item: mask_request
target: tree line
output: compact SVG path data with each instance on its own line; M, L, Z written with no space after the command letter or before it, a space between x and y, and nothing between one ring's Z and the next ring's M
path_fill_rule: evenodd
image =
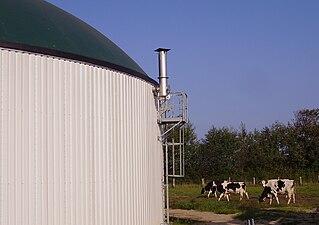
M239 129L224 127L218 128L213 126L201 140L197 140L195 129L191 123L187 124L185 138L186 142L185 149L185 166L186 174L183 182L193 182L198 183L201 178L210 179L228 179L229 176L234 180L251 180L254 176L257 180L280 177L284 178L297 179L301 176L307 180L314 181L318 179L319 171L319 109L303 109L294 113L294 118L286 124L276 122L259 130L247 131L244 124L240 125Z

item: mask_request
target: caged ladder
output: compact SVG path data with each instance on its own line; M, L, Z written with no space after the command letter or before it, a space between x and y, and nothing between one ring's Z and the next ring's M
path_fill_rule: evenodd
M188 103L187 94L180 92L171 93L164 98L158 98L158 122L160 126L161 130L161 134L160 138L163 144L164 164L164 175L162 183L163 185L163 202L164 224L169 224L169 178L172 178L173 184L174 186L175 182L175 178L184 177L185 173L184 149L185 139L185 125L188 121Z

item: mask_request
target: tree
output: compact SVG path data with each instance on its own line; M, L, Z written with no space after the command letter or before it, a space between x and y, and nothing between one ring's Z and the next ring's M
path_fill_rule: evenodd
M234 152L238 149L237 134L236 132L230 129L225 127L221 128L212 127L205 136L205 138L199 147L199 153L201 161L201 173L202 177L214 179L229 178L230 174L234 174L234 170L235 156Z
M184 150L185 156L185 178L190 181L195 181L194 178L198 177L198 168L200 163L198 159L199 159L197 152L198 147L199 143L197 139L197 136L195 132L195 128L192 123L188 122L185 126L185 134L184 132L185 138L184 142L185 144Z
M263 178L268 177L268 178L274 176L274 174L278 177L285 177L287 173L285 164L284 163L284 155L283 151L286 145L285 139L286 135L286 131L287 129L285 125L278 122L276 122L269 127L263 128L259 133L258 137L255 137L258 143L258 148L261 154L261 158L264 172L263 173Z
M253 176L259 179L266 179L280 177L285 177L295 179L300 176L309 177L317 177L319 173L319 109L304 109L299 111L295 112L293 120L286 125L280 122L276 122L259 130L256 129L252 132L248 132L243 123L239 126L239 131L225 127L220 128L212 127L202 140L198 141L195 133L195 129L191 124L186 130L185 136L186 138L185 155L186 177L188 181L199 182L200 178L213 179L226 179L230 177L234 179L251 180Z
M319 170L319 159L318 155L319 151L319 109L306 109L295 112L295 119L289 125L290 129L288 145L287 154L288 161L290 162L292 167L301 174L305 174L312 175L317 174Z
M262 177L266 174L263 174L264 171L263 166L264 161L263 152L259 147L258 142L258 137L260 136L260 132L256 130L252 133L247 131L243 122L240 127L240 130L238 134L239 147L236 153L236 166L237 172L241 179L250 179L253 177Z

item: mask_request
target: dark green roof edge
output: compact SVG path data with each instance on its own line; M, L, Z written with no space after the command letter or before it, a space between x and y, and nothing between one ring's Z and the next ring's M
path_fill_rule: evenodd
M158 85L158 82L157 82L148 76L144 74L135 71L128 68L124 67L104 61L99 60L90 58L83 56L76 55L60 51L38 47L25 45L23 44L12 43L10 42L0 41L0 47L30 52L47 55L59 57L66 59L74 60L92 64L112 69L126 73L132 76L140 78L156 86Z
M150 78L133 59L132 59L122 50L105 36L90 26L79 19L47 2L42 0L2 0L0 10L0 46L10 48L61 57L90 63L114 69L143 79L155 85L158 83Z

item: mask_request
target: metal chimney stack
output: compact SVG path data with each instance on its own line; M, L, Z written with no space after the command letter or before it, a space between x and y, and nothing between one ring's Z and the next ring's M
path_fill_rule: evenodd
M169 89L168 91L168 89L167 78L168 80L167 73L167 52L171 49L159 48L154 51L158 52L159 68L159 96L162 97L167 97Z

